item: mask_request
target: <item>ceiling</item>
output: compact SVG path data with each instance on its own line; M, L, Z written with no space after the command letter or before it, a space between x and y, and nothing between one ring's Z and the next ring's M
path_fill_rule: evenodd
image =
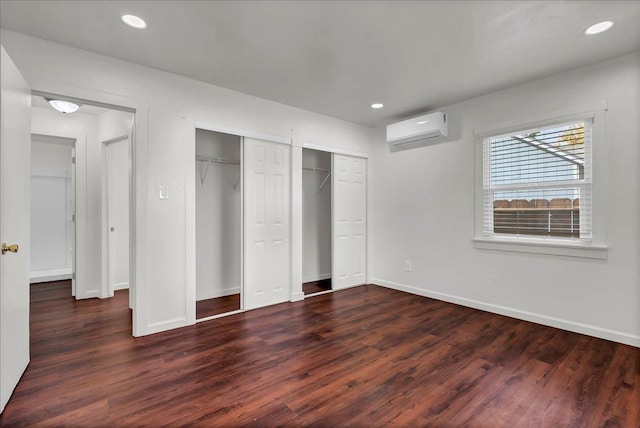
M401 1L229 1L22 1L0 0L0 25L11 30L171 72L245 93L346 120L372 126L387 123L577 67L640 50L640 1L454 1L405 2ZM126 13L136 14L146 20L149 28L142 31L126 28L119 17ZM616 26L602 35L586 37L583 31L590 25L603 20L613 20ZM369 108L372 102L382 102L385 106L381 111Z

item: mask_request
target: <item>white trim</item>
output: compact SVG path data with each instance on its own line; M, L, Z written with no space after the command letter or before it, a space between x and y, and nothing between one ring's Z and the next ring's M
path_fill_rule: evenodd
M286 137L272 135L253 131L216 124L200 121L195 121L195 128L200 129L217 132L238 136L258 139L276 143L291 145L292 143L290 138Z
M329 290L325 290L313 293L308 294L304 296L306 298L304 299L317 296L321 295L335 292L336 290L331 289Z
M31 177L41 177L52 178L71 179L71 170L66 170L55 168L31 168Z
M361 158L368 159L369 155L365 153L326 145L303 141L301 145L305 148L326 152L346 155Z
M305 299L305 296L303 292L301 291L297 292L294 292L292 293L290 298L290 302L294 302L301 301Z
M113 290L116 291L120 290L129 289L129 282L124 282L120 283L114 283L114 287Z
M30 272L29 277L30 283L36 283L56 281L63 280L67 280L72 278L72 267L65 267L63 268L55 269L51 269L35 270Z
M169 330L186 326L186 317L179 317L154 323L150 323L145 326L145 330L144 335L153 334Z
M212 320L228 316L242 313L246 312L246 310L240 309L238 310L232 311L220 314L210 316L199 319L196 319L195 323L198 323Z
M240 293L241 289L240 287L236 287L232 288L227 288L219 290L215 290L207 292L203 292L197 293L196 301L211 299Z
M604 246L597 246L577 243L573 244L567 240L541 239L518 237L502 237L499 239L479 238L473 239L474 244L476 249L517 252L524 253L554 255L606 260L608 257L608 247Z
M447 294L374 278L372 282L376 285L421 296L477 309L539 324L587 335L633 346L640 347L640 336L630 334L558 318L515 309L451 295Z

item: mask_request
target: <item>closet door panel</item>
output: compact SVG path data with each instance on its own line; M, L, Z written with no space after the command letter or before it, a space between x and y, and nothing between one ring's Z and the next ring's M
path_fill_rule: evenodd
M350 156L334 154L333 159L333 256L332 288L338 289L356 285L364 284L366 280L366 160Z
M289 222L290 168L289 164L290 146L249 138L244 139L245 211L245 308L250 309L288 301L290 280L290 239Z

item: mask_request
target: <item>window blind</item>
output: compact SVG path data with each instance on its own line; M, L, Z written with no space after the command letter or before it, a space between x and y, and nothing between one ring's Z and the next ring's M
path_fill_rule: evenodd
M592 182L591 148L592 130L592 120L590 119L501 134L483 138L483 235L530 235L573 239L590 240L592 236L591 190Z

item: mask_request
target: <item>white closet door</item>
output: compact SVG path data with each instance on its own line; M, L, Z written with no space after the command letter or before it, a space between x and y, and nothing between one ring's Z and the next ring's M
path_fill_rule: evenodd
M288 301L290 290L290 146L244 137L244 231L244 309L251 309Z
M115 290L129 289L129 142L127 138L107 144L107 202L109 230L108 234L109 268L109 290L111 296Z
M332 241L333 245L332 260L332 288L337 289L364 284L366 279L366 159L343 155L333 154L333 193L333 214Z

